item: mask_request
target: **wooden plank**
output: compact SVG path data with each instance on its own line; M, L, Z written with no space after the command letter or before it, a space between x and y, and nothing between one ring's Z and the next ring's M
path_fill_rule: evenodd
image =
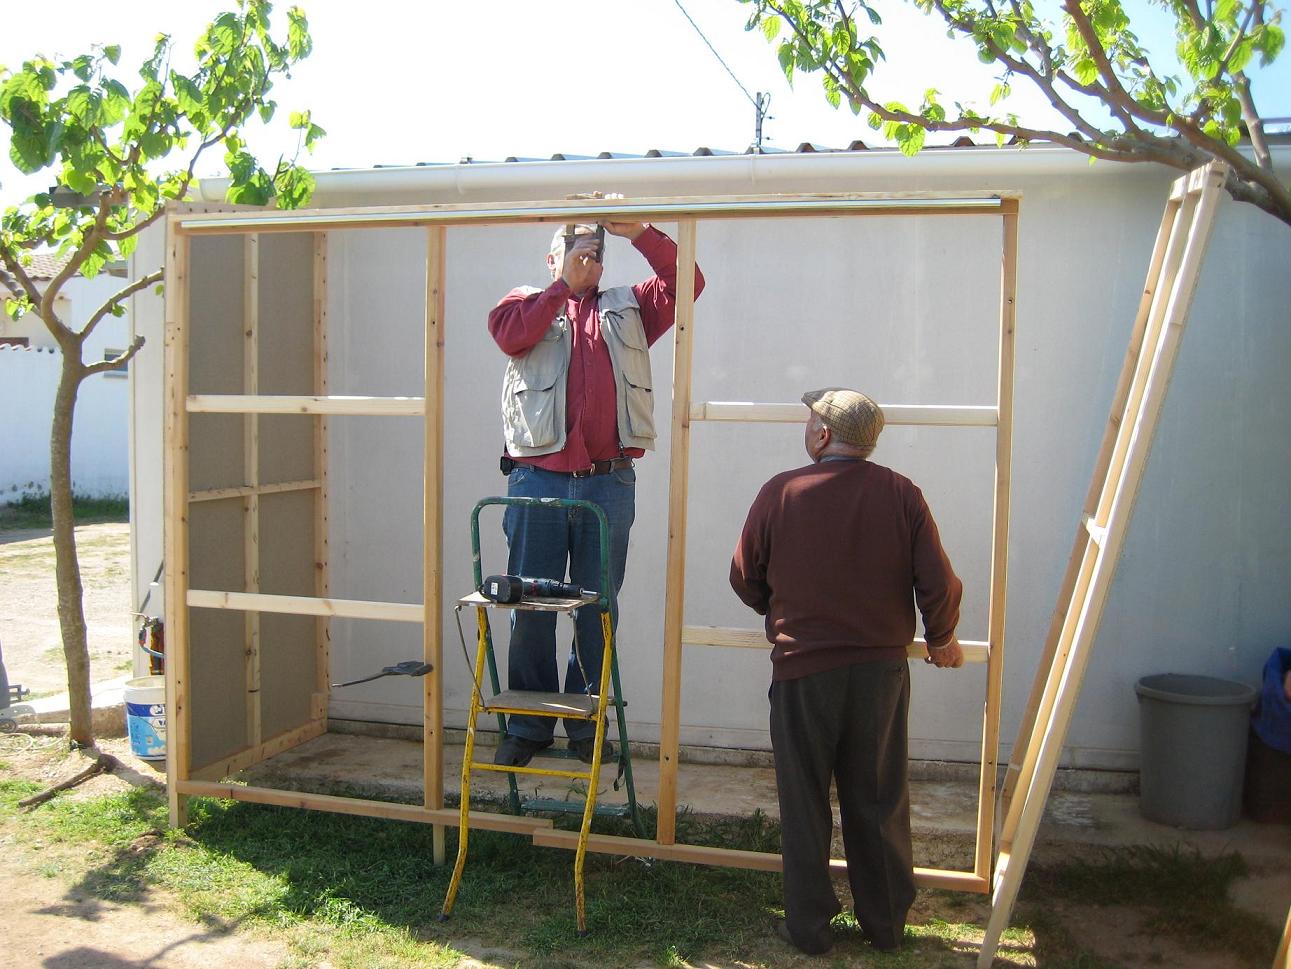
M166 377L166 407L163 456L164 491L163 496L165 531L165 626L167 633L167 654L165 667L168 725L167 757L166 761L169 825L175 829L187 823L187 805L178 787L189 775L191 747L191 709L189 701L189 626L186 599L188 576L188 509L184 499L188 492L188 421L184 403L188 389L189 261L189 240L178 233L174 213L166 217L166 249L164 275L166 291L164 353Z
M328 478L329 474L328 417L320 414L313 417L314 447L314 472L318 485L314 500L314 556L315 572L314 595L319 598L328 598L330 594L329 509ZM316 233L314 237L313 264L313 333L314 365L313 391L317 396L326 397L328 388L328 239L325 233ZM315 682L311 714L316 719L326 719L330 695L330 644L331 620L327 616L316 619Z
M197 234L225 234L243 232L327 231L334 229L380 228L604 221L653 222L681 221L691 218L715 219L742 218L921 215L995 215L1001 210L1003 198L1019 198L1018 193L974 191L958 193L922 192L755 195L579 200L554 200L523 202L437 204L258 212L253 215L190 215L181 220L181 231Z
M458 825L457 809L429 809L422 806L339 796L286 791L216 782L188 780L179 783L184 794L344 814L441 825ZM528 835L552 826L552 820L471 811L469 818L470 828Z
M305 615L418 623L423 622L424 606L415 604L374 601L227 592L212 590L188 590L186 602L191 607L258 611L296 615Z
M282 482L194 491L187 496L190 503L197 502L225 500L235 498L245 498L249 496L259 496L322 489L323 482L317 479L286 482Z
M658 801L656 835L661 845L674 842L680 727L682 644L681 633L684 611L684 579L685 575L690 413L694 312L694 276L696 261L696 223L692 218L678 222L677 293L670 456L668 536L664 617L664 642Z
M1016 200L1009 200L1002 218L1002 237L997 401L999 421L996 438L993 532L988 619L988 639L992 646L987 662L987 684L983 724L974 874L986 881L991 874L998 777L997 767L1003 682L1011 486L1011 447L1013 424L1018 226L1018 208Z
M267 395L190 395L187 399L188 413L287 414L309 414L355 416L395 416L420 417L424 415L425 403L423 398L400 397Z
M880 404L884 413L885 425L932 426L967 426L994 427L998 422L996 406ZM800 403L710 402L693 402L690 407L690 421L806 424L806 407Z
M635 857L646 857L677 862L775 872L782 871L782 856L774 853L752 851L686 844L666 844L629 837L593 834L588 837L587 849L594 852ZM938 888L973 892L984 894L990 889L988 881L968 872L914 867L916 884L922 888ZM552 828L533 832L533 843L540 846L575 849L579 832ZM830 859L831 869L837 873L846 873L846 860Z
M424 461L423 483L423 600L424 604L423 659L432 669L423 679L423 758L424 806L433 809L443 808L443 682L442 678L443 576L444 398L446 298L446 233L442 225L428 229L426 261ZM433 852L436 865L444 862L444 830L442 824L434 829Z
M259 317L259 239L255 234L244 238L243 335L243 391L249 395L258 395ZM261 726L260 613L247 611L244 616L244 679L246 734L248 746L258 748L262 741ZM243 561L245 581L244 591L253 594L260 592L259 571L259 495L254 490L243 499ZM253 490L259 487L259 414L243 415L244 453L244 480Z
M688 625L682 628L682 641L685 645L769 650L771 646L762 631L725 627ZM961 640L966 662L975 663L987 663L990 650L988 642ZM928 656L926 641L920 636L907 646L907 654L910 659L922 659Z
M997 867L992 896L992 910L978 958L979 969L988 969L1017 897L1075 708L1133 511L1211 231L1227 167L1215 163L1206 167L1206 186L1190 212L1187 201L1180 210L1188 225L1178 271L1170 274L1171 258L1165 259L1162 293L1167 294L1164 320L1156 340L1149 322L1142 356L1126 406L1095 518L1108 529L1103 546L1088 542L1081 570L1090 574L1087 590L1067 606L1063 632L1072 629L1069 654L1049 674L1058 681L1051 713L1037 718L1036 766L1028 777L1024 772L1018 783L1024 797L1010 805L1010 815L1017 814L1012 841L1002 843L1008 859Z
M574 719L595 719L599 697L580 694L528 691L506 690L487 700L482 708L481 713L505 713L532 714L551 717L568 717Z
M220 780L230 775L246 769L327 732L327 722L323 719L309 721L301 726L284 732L274 737L213 763L191 771L189 779L207 781Z

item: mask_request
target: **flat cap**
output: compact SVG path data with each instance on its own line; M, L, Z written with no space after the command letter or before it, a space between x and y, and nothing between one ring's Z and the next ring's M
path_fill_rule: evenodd
M873 448L884 426L885 420L881 407L865 394L846 388L826 388L805 393L801 401L816 413L839 441L861 448Z

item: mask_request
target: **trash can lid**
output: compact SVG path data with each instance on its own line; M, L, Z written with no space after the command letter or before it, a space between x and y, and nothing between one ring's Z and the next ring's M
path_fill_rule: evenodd
M1168 673L1145 676L1139 679L1135 686L1136 694L1141 698L1148 698L1184 704L1205 705L1250 705L1255 701L1257 691L1252 687L1239 682L1200 675Z

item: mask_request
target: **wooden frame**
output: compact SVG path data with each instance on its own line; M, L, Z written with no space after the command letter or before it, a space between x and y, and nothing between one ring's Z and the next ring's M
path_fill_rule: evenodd
M758 632L685 625L683 592L690 426L693 421L802 422L804 409L798 404L698 402L691 401L692 336L695 323L693 272L699 221L712 219L837 216L970 216L1000 218L1001 258L997 399L994 405L945 406L884 404L889 424L997 428L988 641L965 644L969 660L988 665L976 848L972 871L915 869L921 886L987 892L991 876L998 734L1002 683L1011 447L1018 197L1005 193L922 193L567 201L519 204L435 205L308 212L173 214L168 218L166 515L168 574L168 683L172 726L168 774L172 824L183 824L185 796L202 794L423 821L436 825L435 859L443 860L443 825L456 823L456 813L442 810L442 497L444 316L446 229L452 226L584 221L598 219L678 222L678 293L675 339L658 835L655 842L593 836L589 849L766 870L779 869L780 856L675 843L682 645L769 648ZM423 657L435 670L424 678L425 800L421 808L216 784L225 772L249 766L324 731L327 702L328 620L337 617L423 623ZM194 238L244 235L252 252L272 233L313 233L315 378L313 395L264 395L250 378L241 394L191 394L188 381L189 253ZM327 415L422 417L425 425L423 604L331 599L326 576ZM256 616L267 613L318 617L318 668L310 722L193 771L190 707L188 608L242 610ZM418 227L426 230L426 389L423 397L341 397L326 393L326 232L382 227ZM266 595L251 581L243 592L189 587L189 509L198 503L238 498L252 509L266 493L312 492L315 503L315 595ZM239 485L190 491L188 479L189 416L195 414L249 415L246 447L250 451L259 425L254 415L313 415L315 457L313 479L261 484L257 474ZM537 843L566 846L563 832L509 818L505 829L529 832ZM927 655L918 641L910 646L911 657Z

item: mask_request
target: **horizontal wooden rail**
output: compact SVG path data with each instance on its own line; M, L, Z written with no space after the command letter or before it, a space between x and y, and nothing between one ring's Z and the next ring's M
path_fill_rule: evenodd
M682 630L682 642L688 645L745 648L768 650L772 647L762 631L736 628L711 626L684 626ZM960 640L966 663L986 663L989 656L989 642ZM912 659L920 659L928 656L926 642L923 638L916 638L907 648L907 656Z
M187 604L192 607L328 617L365 619L417 623L424 622L424 607L420 604L279 595L190 589L187 594Z
M293 232L366 227L409 227L586 221L671 221L684 217L705 218L790 217L847 215L1002 214L1005 198L1015 198L1017 193L972 192L956 193L912 192L758 196L679 197L591 200L558 200L520 203L462 204L436 204L324 210L262 211L252 215L221 213L197 213L174 216L173 223L183 233L212 234L235 232Z
M697 864L706 864L773 872L782 870L782 858L780 854L685 844L662 845L656 842L628 837L591 834L587 843L588 851ZM918 887L956 890L986 894L989 890L989 882L969 872L915 867L914 872ZM535 845L571 849L577 846L579 832L551 828L533 831L533 841ZM846 872L846 861L832 858L830 865L837 872Z
M312 414L350 416L408 416L423 417L425 413L425 399L420 397L314 396L260 395L189 395L186 406L189 413L280 414Z
M432 824L457 826L461 817L457 808L429 809L422 806L340 796L288 791L208 781L180 780L175 784L180 794L219 798L255 803ZM528 835L552 826L552 820L472 811L468 816L471 829L491 830Z
M213 501L234 498L314 490L321 488L321 480L301 480L295 481L212 489L190 492L188 499L191 502Z
M992 427L998 425L998 412L995 406L961 405L917 405L881 404L886 425L937 426L969 426ZM704 402L691 403L690 421L785 423L805 424L806 408L800 403Z

